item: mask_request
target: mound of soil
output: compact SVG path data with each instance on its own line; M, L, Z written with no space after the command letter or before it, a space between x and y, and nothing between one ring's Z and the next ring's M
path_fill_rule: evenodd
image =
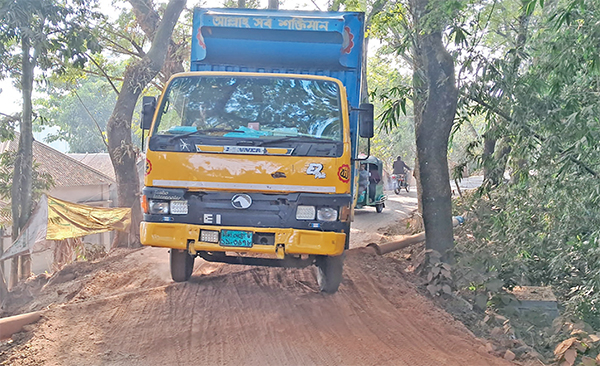
M173 283L169 280L166 249L146 248L129 252L116 253L97 263L74 263L52 277L42 286L28 285L20 291L33 298L32 303L10 306L10 312L48 308L42 320L0 347L0 360L7 365L170 365L223 364L268 365L294 364L397 365L506 365L510 363L485 353L482 342L472 336L463 326L416 291L394 259L369 255L359 249L348 251L344 280L337 295L325 295L318 292L313 268L299 269L266 268L213 264L198 260L192 280L186 283Z

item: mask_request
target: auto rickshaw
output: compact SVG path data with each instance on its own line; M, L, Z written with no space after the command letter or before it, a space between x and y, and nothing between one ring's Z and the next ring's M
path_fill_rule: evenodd
M383 170L383 162L379 159L373 156L371 156L360 162L358 195L356 208L361 208L365 206L371 206L375 207L377 213L381 213L385 205L384 201L388 198L384 193ZM368 182L366 182L360 178L361 170L365 170L368 174Z

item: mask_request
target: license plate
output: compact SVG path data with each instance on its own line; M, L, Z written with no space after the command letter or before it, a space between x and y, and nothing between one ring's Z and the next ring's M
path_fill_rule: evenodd
M220 246L237 247L252 247L252 241L253 233L245 231L225 230L221 230L221 235Z

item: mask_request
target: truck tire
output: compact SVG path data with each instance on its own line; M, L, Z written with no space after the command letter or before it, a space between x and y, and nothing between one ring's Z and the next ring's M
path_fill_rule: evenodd
M176 282L184 282L190 279L193 270L195 257L189 254L187 250L170 249L170 267L172 279Z
M337 291L342 280L343 265L345 254L338 256L319 256L316 261L317 275L317 281L321 292L333 294Z

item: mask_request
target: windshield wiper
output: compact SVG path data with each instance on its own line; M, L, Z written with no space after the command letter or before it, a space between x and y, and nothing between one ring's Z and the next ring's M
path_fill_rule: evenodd
M179 135L172 136L168 141L171 142L178 138L183 138L196 134L207 132L225 132L229 133L231 132L244 133L244 131L234 130L230 129L216 128L212 128L210 129L206 129L193 131Z
M312 141L319 142L339 142L330 139L311 136L287 136L279 138L268 140L261 140L256 146L264 146L264 145L276 143L288 141L307 142L307 141L312 142Z

